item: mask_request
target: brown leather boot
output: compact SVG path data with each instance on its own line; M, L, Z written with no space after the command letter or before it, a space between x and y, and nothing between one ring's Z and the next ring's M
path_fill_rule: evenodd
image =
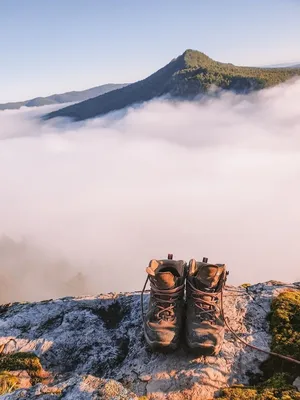
M211 264L207 263L207 259L204 259L205 262L198 262L192 258L189 263L189 267L186 286L187 297L186 324L185 328L186 332L186 339L188 347L199 355L217 355L221 349L224 337L224 322L221 310L221 296L226 280L226 268L224 264Z
M146 270L149 278L151 287L148 311L144 317L144 333L146 341L152 350L159 350L164 351L176 349L178 347L183 324L184 306L184 290L187 265L183 260L177 261L170 259L166 260L151 260Z

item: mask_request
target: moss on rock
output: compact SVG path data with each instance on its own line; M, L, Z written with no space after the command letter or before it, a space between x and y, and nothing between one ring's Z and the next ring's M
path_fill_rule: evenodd
M255 387L251 387L237 386L223 389L221 395L220 400L300 400L300 392L297 392L293 386L289 384L289 378L286 374L282 373L277 373L260 385Z
M221 396L218 400L300 400L300 393L292 389L288 390L272 388L251 388L233 387L231 388L227 388L222 390Z
M271 306L270 327L272 334L271 350L275 352L295 358L300 361L300 291L287 291L282 293L276 298L273 301ZM269 366L273 369L284 371L295 375L300 373L300 368L295 364L289 363L273 357L270 361L272 365Z
M292 383L295 378L300 375L300 370L299 365L288 362L275 357L270 357L262 366L262 370L264 374L265 381L259 385L254 387L249 387L237 386L223 389L220 395L219 399L224 400L300 400L300 393L292 387ZM271 312L269 317L271 334L272 334L271 351L300 360L300 291L290 290L282 293L273 300L271 306Z
M270 329L272 336L271 347L271 351L300 360L300 291L290 290L281 293L272 301L271 308L271 312L269 316ZM261 367L265 379L269 379L276 373L285 373L286 379L289 384L291 384L297 376L300 376L300 369L299 365L271 356L267 361L263 363Z

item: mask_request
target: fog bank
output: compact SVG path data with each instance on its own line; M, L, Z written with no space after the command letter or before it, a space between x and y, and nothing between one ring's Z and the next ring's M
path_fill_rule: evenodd
M141 290L145 277L145 268L151 258L162 258L172 251L176 258L184 259L208 257L211 262L226 262L230 271L230 283L257 282L273 279L289 282L300 281L300 255L299 251L300 223L300 108L300 80L246 96L226 93L219 97L190 102L172 103L159 99L137 108L129 109L123 117L118 114L79 123L64 121L40 122L37 116L46 112L50 108L26 109L0 112L0 236L4 235L0 241L0 301L33 300L67 295L88 294L112 291Z

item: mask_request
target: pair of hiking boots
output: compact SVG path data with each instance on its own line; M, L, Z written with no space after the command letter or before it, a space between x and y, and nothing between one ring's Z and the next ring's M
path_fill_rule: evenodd
M193 259L188 264L181 260L177 261L173 260L173 256L169 255L167 260L151 260L146 270L150 284L151 288L149 306L144 318L144 334L146 342L153 351L164 351L175 350L180 344L181 336L184 330L187 347L199 355L217 355L222 347L224 335L224 321L221 308L222 294L226 279L226 268L224 264L209 264L205 257L201 263Z

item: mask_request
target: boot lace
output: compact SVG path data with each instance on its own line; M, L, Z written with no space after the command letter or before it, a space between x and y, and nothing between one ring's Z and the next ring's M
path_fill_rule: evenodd
M202 320L206 320L214 323L217 317L217 313L221 313L221 309L218 304L219 300L219 293L209 292L204 292L198 289L192 284L190 280L187 280L187 284L189 285L189 297L191 297L196 308L197 309L196 316ZM210 300L206 300L202 297L210 297Z
M154 317L159 321L163 320L170 321L174 320L175 316L175 312L174 312L176 305L176 301L182 298L184 289L184 284L172 289L166 289L162 290L157 288L151 280L150 277L151 296L154 301L155 305L155 312ZM141 302L142 316L144 321L145 316L144 312L143 297L147 283L149 279L149 275L146 280L145 284L141 293Z

